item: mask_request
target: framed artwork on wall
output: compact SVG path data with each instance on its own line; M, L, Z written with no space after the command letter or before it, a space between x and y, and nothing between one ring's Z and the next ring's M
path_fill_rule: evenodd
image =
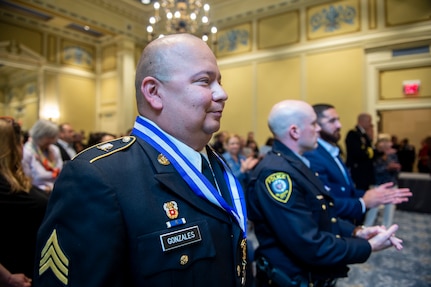
M252 36L252 32L251 23L250 22L221 30L217 35L217 44L215 48L215 52L216 56L221 57L234 54L247 52L251 51Z
M307 28L307 39L312 40L327 37L356 32L360 31L360 5L359 0L345 0L343 1L339 1L313 6L308 7L306 12Z
M95 51L93 47L76 42L72 41L64 40L63 39L61 49L61 60L62 64L75 66L78 67L89 70L94 70Z

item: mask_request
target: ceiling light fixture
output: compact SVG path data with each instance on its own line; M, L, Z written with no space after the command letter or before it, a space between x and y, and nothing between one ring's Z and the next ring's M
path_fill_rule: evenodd
M147 19L149 23L147 27L148 39L150 41L164 35L180 33L190 33L200 37L205 41L211 40L214 44L216 40L217 27L211 26L209 17L210 11L210 5L200 0L161 0L157 2L153 2L154 11L154 15Z

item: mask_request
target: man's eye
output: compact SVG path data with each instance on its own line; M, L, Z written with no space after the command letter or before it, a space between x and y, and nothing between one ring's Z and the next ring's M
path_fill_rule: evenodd
M208 84L210 82L209 78L202 78L198 81L200 82Z

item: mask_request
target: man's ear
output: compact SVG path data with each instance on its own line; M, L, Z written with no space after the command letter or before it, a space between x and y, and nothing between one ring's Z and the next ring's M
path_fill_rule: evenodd
M153 109L158 110L162 110L163 106L162 100L159 93L162 84L160 81L153 77L145 77L141 84L141 92L145 100Z
M298 140L299 138L299 132L300 128L296 125L291 125L289 128L289 133L292 139Z

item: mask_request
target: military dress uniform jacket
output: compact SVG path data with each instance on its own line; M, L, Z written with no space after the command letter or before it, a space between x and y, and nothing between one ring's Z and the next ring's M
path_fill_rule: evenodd
M372 143L369 137L359 129L359 126L354 129L349 131L346 137L345 142L347 154L346 165L350 170L351 175L357 189L365 190L369 189L370 185L375 184L373 165L374 152L372 147Z
M254 224L259 246L256 252L256 258L265 257L270 264L282 271L292 279L299 277L315 280L330 279L347 276L348 264L361 263L367 260L371 253L371 247L365 239L351 237L355 225L335 217L333 200L320 181L310 169L289 149L283 144L276 140L271 151L263 159L254 170L251 176L251 182L247 188L248 217Z
M362 220L364 215L361 202L358 199L363 196L365 192L362 190L355 189L353 182L349 174L349 171L345 165L340 160L347 178L346 179L342 171L332 156L322 145L318 144L317 148L311 151L304 153L304 155L310 162L310 168L318 177L323 183L326 188L334 199L337 216L351 221L358 220Z
M89 149L78 155L66 165L59 178L50 199L46 216L38 234L35 277L32 285L36 287L65 286L81 287L184 286L240 286L241 279L239 270L243 254L240 244L244 243L240 226L230 215L210 202L195 195L174 167L151 146L143 140L132 136L118 139Z

